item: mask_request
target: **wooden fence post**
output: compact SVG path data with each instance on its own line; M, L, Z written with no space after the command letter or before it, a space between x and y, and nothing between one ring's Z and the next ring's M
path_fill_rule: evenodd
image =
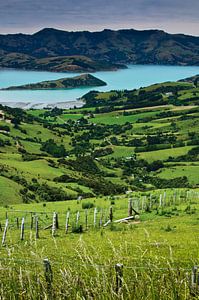
M160 194L159 201L159 207L162 207L162 194Z
M191 279L190 286L190 294L194 296L198 296L199 294L199 277L198 266L194 266L192 269Z
M199 279L198 266L194 266L192 269L191 282L191 287L196 290L198 290L199 286Z
M94 211L94 227L96 227L96 223L97 215L97 208L95 208Z
M52 230L52 236L54 237L55 236L56 228L56 212L53 213L53 217Z
M119 293L120 292L122 288L123 276L123 265L119 263L115 265L116 277L116 293Z
M85 212L85 225L87 231L88 228L88 209L86 209Z
M2 245L4 245L6 240L6 235L8 227L8 219L6 219L5 227L4 230L2 240Z
M141 207L141 211L145 210L144 209L144 198L142 198Z
M36 216L35 219L35 236L37 240L39 237L39 227L38 216Z
M56 213L56 229L59 229L59 222L58 217L58 213Z
M21 230L20 239L23 240L24 240L24 230L25 220L23 216L21 223Z
M76 227L78 227L80 215L80 214L79 210L76 215Z
M100 227L102 227L103 219L103 209L101 209L100 219L99 224Z
M70 211L68 211L66 215L66 220L65 233L69 232L68 231L69 223Z
M128 211L128 215L129 217L132 216L132 199L129 199Z
M52 270L51 265L48 259L47 258L43 260L44 266L44 272L45 278L47 285L48 292L51 292L52 285L53 279L53 274Z
M113 220L113 209L111 205L109 212L109 219L111 223Z
M17 216L16 221L17 229L19 229L19 218Z
M31 226L30 224L31 231L33 228L33 218L34 218L31 212Z

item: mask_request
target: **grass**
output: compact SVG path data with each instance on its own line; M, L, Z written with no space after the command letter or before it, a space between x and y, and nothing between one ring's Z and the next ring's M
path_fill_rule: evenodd
M160 172L158 176L162 178L171 179L177 177L186 176L191 185L198 185L199 183L199 176L198 178L199 172L199 167L197 164L196 166L189 164L191 165L185 165L175 166L165 169L164 169Z
M156 109L155 111L151 111L142 113L138 113L127 116L120 115L122 114L120 113L113 113L101 114L89 120L92 122L95 123L105 124L110 125L117 124L121 125L126 123L127 122L134 123L138 120L144 117L146 117L155 116L158 112Z
M189 150L193 148L193 146L183 146L185 147L181 147L168 149L154 151L144 152L138 154L139 157L145 159L150 162L154 161L155 160L165 160L169 158L170 157L177 157L183 155L185 155Z
M7 205L9 205L15 203L20 203L21 201L21 197L19 196L19 192L22 187L18 184L7 178L0 176L0 205L7 203Z
M198 250L199 201L197 191L189 191L189 197L186 201L186 190L167 190L166 205L163 210L166 214L157 213L154 205L151 213L141 212L141 223L119 224L102 229L98 227L101 208L104 212L104 218L108 218L108 211L111 201L108 197L88 199L81 201L72 201L41 204L28 204L12 205L7 209L10 222L10 226L7 233L6 246L0 248L1 260L1 296L8 298L14 295L20 297L21 293L25 299L35 299L39 297L50 299L49 293L53 293L54 299L62 299L66 298L75 299L92 298L97 299L181 299L192 299L189 288L189 281L192 266L198 264ZM82 209L82 203L90 201L98 208L97 221L97 228L93 227L94 209L89 209L88 214L89 230L81 234L71 233L71 227L65 235L65 218L67 210L70 209L70 225L76 222L76 211L80 211L80 224L85 224L85 213ZM127 215L128 196L115 197L113 208L114 220ZM44 277L43 259L48 257L52 267L53 277L52 290L50 291ZM116 263L123 263L123 287L119 294L116 293L115 268ZM57 211L59 215L59 229L53 239L50 230L42 230L44 226L51 223L53 211ZM38 212L40 228L39 239L35 240L35 229L30 230L30 214L26 211L33 211ZM20 232L16 227L16 216L21 220L21 216L25 216L25 236L24 241L20 241ZM145 194L149 200L149 194L133 193L133 199L140 199L140 206ZM5 220L6 209L2 208L0 215L1 221ZM169 204L170 199L173 199L174 192L177 196L176 205ZM185 212L189 205L195 210L192 215ZM157 199L162 191L155 191L152 196ZM4 272L4 268L8 268L10 273ZM42 211L46 213L41 215Z
M117 146L116 146L112 146L112 148L114 152L106 157L110 157L117 158L122 157L131 157L133 155L134 151L134 147Z

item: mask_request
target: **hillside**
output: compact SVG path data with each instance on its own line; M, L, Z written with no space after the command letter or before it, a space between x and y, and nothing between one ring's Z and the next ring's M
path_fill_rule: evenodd
M0 67L9 67L41 70L62 71L73 71L75 70L88 72L97 70L114 69L120 68L129 63L140 64L199 65L199 37L177 34L169 34L165 32L157 30L148 30L142 31L132 30L120 30L116 31L110 30L106 30L99 32L70 32L47 28L32 35L18 34L0 35Z
M5 68L11 68L31 70L45 71L62 72L93 72L101 70L101 71L121 69L126 67L125 65L113 63L107 61L101 60L96 60L89 58L85 56L58 56L39 58L29 55L22 53L6 53L0 51L0 67Z
M12 86L1 90L29 90L48 89L63 89L81 87L92 87L103 86L107 84L103 81L89 74L82 74L84 75L77 76L70 78L63 78L56 80L46 81L38 82L40 83L29 84L18 86Z
M199 137L198 133L199 121L199 88L190 82L168 82L130 91L114 91L103 93L93 92L84 97L86 102L84 108L65 110L56 108L45 110L33 110L26 111L0 106L0 182L0 203L4 205L17 202L63 201L68 199L75 199L79 196L88 197L99 195L115 195L123 193L128 190L146 191L158 188L199 187Z
M171 104L179 106L184 105L198 105L199 96L199 92L198 83L199 75L195 75L195 76L181 80L177 82L167 82L159 84L155 84L148 87L137 89L131 90L103 92L91 91L82 97L82 99L85 103L84 108L95 108L97 112L110 112L116 110L124 110L140 108L167 105Z

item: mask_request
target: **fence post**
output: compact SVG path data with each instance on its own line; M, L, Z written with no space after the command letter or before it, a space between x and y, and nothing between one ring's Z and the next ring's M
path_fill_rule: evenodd
M52 285L53 279L53 274L50 262L49 261L46 257L43 261L44 265L44 272L45 278L47 285L48 292L51 292Z
M19 229L19 218L17 216L16 221L17 229Z
M119 263L115 265L116 277L116 293L119 293L120 292L122 288L123 276L123 264L122 264Z
M66 219L65 232L66 234L68 231L69 223L70 211L68 211L66 215Z
M52 236L54 237L55 236L56 228L56 212L53 213L53 217L52 230Z
M23 240L24 240L24 226L25 220L23 216L21 223L21 230L20 239Z
M87 231L88 228L88 209L86 209L85 212L85 225Z
M100 227L102 227L103 219L103 209L101 209L100 219L99 224Z
M96 227L96 223L97 215L97 208L95 208L94 211L94 227Z
M160 194L159 201L159 207L162 207L162 194Z
M199 279L198 266L194 266L192 269L191 282L191 293L192 295L196 295L197 294L198 296L199 290Z
M59 229L59 222L58 217L58 213L56 213L56 229Z
M129 199L128 211L128 215L129 217L132 216L132 199Z
M113 209L111 205L109 212L109 219L111 223L113 220Z
M35 232L36 230L35 234L37 240L39 237L39 227L38 216L36 216L35 219Z
M80 215L80 214L79 210L76 215L76 227L78 227Z
M33 228L33 216L31 212L31 227L30 225L32 231Z
M4 229L2 241L2 245L4 245L6 240L6 235L8 227L8 219L6 219L5 228Z

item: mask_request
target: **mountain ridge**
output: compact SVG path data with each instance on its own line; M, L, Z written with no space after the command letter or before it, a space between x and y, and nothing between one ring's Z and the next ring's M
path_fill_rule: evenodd
M51 28L45 28L31 35L23 34L18 34L0 35L0 67L11 67L11 63L5 65L5 60L13 53L19 55L28 56L28 62L32 59L52 58L53 57L83 56L96 62L103 62L117 64L155 64L178 65L199 65L199 37L181 34L170 34L160 30L142 30L128 29L112 30L106 29L102 31L95 32L85 31L67 31ZM26 68L26 64L17 66L19 68ZM39 62L33 67L33 69L38 69ZM17 60L12 59L12 64ZM98 66L96 69L99 70Z

